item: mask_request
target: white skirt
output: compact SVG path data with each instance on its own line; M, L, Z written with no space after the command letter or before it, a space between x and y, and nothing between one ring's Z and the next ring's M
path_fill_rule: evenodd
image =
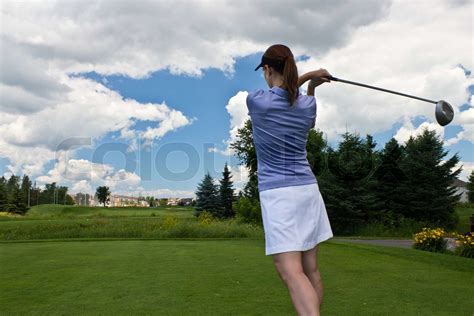
M265 255L270 255L283 252L292 251L303 251L308 250L314 247L318 244L333 237L332 231L322 195L320 194L318 182L312 184L282 187L266 190L259 193L265 237Z

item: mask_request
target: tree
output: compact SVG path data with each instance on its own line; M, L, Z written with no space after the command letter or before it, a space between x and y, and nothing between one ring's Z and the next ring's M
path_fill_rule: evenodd
M411 136L406 142L404 147L405 157L401 162L401 168L407 178L403 183L402 195L404 198L404 216L420 221L426 222L449 229L453 229L458 221L458 217L455 211L454 207L462 193L456 194L456 188L450 185L463 169L452 170L459 161L459 156L456 154L446 161L443 162L443 158L449 153L443 149L443 141L437 137L435 131L431 131L425 128L422 133L416 137Z
M247 183L244 188L244 197L254 200L259 201L258 181L257 170L257 159L255 146L253 141L252 128L252 124L250 119L248 119L242 128L238 129L237 134L236 141L230 144L230 147L235 150L236 154L239 159L241 164L245 166L249 171L249 179Z
M25 202L21 191L19 182L20 178L12 174L6 184L7 190L7 195L6 202L4 208L7 212L21 214L25 214L28 208Z
M7 202L7 181L3 175L0 179L0 211L3 211Z
M230 172L226 162L223 173L223 178L220 180L219 193L221 205L222 215L221 217L227 218L236 216L232 207L232 203L234 199L234 194L233 183L231 180L232 176Z
M467 185L468 195L468 202L470 203L474 203L474 170L473 170L470 175L468 181Z
M318 180L319 187L325 203L331 223L335 233L346 234L354 233L365 224L372 221L379 221L384 218L385 214L382 203L374 192L377 185L376 179L373 175L375 171L378 160L378 155L374 150L375 144L371 136L367 135L365 141L356 134L351 134L347 132L342 135L342 141L339 143L337 151L329 147L327 154L328 168L324 170Z
M32 183L27 175L24 175L22 179L21 188L20 187L21 195L21 201L27 206L31 205L30 204L31 192L31 187Z
M197 199L194 215L198 217L205 209L217 217L219 214L219 206L218 188L208 171L203 180L198 186L197 191L195 192Z
M66 205L75 205L75 201L71 195L67 194L66 197Z
M399 145L395 138L391 138L386 144L381 154L381 163L375 172L375 176L378 182L376 193L380 200L384 201L384 206L387 210L387 216L384 220L385 224L389 224L390 226L397 225L400 221L406 207L405 204L403 194L404 184L407 179L400 165L404 157L403 147Z
M327 166L326 155L327 147L327 143L323 136L323 132L319 130L310 129L308 133L308 138L306 146L307 156L308 161L313 173L316 177L320 175Z
M96 190L96 195L99 202L104 204L104 208L106 205L106 203L110 202L110 197L111 191L110 193L109 187L105 186L98 186Z

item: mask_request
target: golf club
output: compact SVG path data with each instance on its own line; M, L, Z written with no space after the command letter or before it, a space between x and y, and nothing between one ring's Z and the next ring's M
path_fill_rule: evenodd
M435 110L435 114L437 122L442 126L444 126L448 124L452 121L454 116L454 112L452 106L447 102L443 100L435 101L419 97L398 92L369 85L342 79L330 76L329 75L328 80L335 81L355 85L363 87L377 90L390 93L399 95L415 99L431 103L436 104Z

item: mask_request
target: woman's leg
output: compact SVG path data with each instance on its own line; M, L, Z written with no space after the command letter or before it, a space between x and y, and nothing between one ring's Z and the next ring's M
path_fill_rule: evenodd
M302 252L302 258L303 270L306 275L317 292L320 305L321 306L323 299L323 285L321 277L317 265L317 256L319 249L319 244L313 248L309 250Z
M319 301L318 296L310 281L303 271L302 260L302 251L291 251L273 255L273 261L280 277L287 287L289 291L293 304L298 315L311 316L319 316Z

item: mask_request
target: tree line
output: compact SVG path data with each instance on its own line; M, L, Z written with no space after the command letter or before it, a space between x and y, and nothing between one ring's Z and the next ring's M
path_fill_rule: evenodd
M23 177L12 175L7 179L3 175L0 179L0 211L24 215L28 210L32 206L43 204L62 204L71 205L75 204L73 199L68 193L68 187L64 186L58 186L55 182L45 185L45 189L43 190L36 186L36 181L33 185L28 175L23 175Z
M323 137L322 131L311 129L308 134L307 147L307 157L312 170L316 177L334 232L338 234L350 234L369 223L380 223L392 227L396 226L406 219L452 229L457 225L458 217L454 208L460 196L452 184L463 168L453 170L460 159L457 153L447 159L448 151L443 149L443 140L438 138L435 132L425 129L416 137L411 136L404 144L400 144L393 138L388 141L382 150L376 150L376 143L371 135L361 138L358 134L347 132L341 135L342 139L336 148L332 148ZM258 191L257 160L252 135L252 123L248 119L243 128L239 129L236 141L231 144L241 162L249 171L249 180L243 190L242 198L237 202L237 207L244 205L247 210L245 215L255 222L259 222L261 215ZM474 180L472 173L469 181ZM470 191L469 198L474 196ZM470 183L467 188L473 187Z

